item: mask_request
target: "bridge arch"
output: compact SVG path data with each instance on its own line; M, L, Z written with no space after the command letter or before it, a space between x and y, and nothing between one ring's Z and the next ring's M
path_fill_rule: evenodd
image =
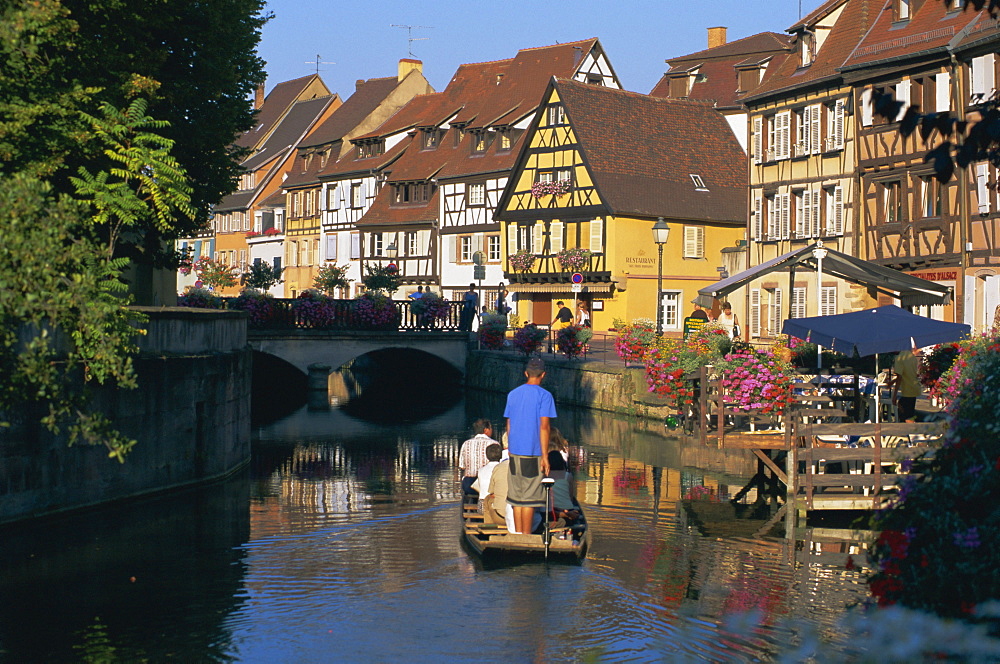
M302 329L284 330L249 330L248 342L255 351L275 356L296 367L308 377L310 365L324 365L336 369L363 355L390 348L415 350L432 355L447 363L464 378L468 353L468 333L443 331L351 331L347 330L325 331Z

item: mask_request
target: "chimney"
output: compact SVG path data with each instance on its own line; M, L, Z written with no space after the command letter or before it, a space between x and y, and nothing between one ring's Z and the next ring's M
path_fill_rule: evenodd
M265 87L263 82L255 89L254 109L260 109L263 105L265 98Z
M364 85L366 80L362 79L357 79L356 82L356 92L360 90Z
M708 30L708 47L709 49L724 45L727 43L727 27L710 27Z
M401 81L412 71L416 71L422 73L422 61L415 59L407 59L409 58L399 60L397 81Z

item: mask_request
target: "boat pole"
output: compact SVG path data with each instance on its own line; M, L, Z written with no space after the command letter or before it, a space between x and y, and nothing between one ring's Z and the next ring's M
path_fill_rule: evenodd
M543 536L544 544L544 556L547 560L550 546L550 525L549 518L552 495L551 490L555 482L553 478L546 477L541 480L546 495L545 504L545 512L543 516L544 524L544 532Z

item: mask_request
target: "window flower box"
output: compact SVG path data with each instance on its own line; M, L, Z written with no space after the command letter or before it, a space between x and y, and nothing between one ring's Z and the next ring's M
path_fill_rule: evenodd
M592 253L588 250L580 248L573 248L563 250L557 253L556 257L561 267L565 270L575 272L581 271L589 265L590 260Z
M536 259L535 255L523 249L513 254L509 257L510 264L513 269L520 272L525 272L531 269L534 265Z
M551 181L539 181L534 183L531 189L531 193L534 198L538 199L546 195L562 196L568 193L572 187L572 182L569 178Z

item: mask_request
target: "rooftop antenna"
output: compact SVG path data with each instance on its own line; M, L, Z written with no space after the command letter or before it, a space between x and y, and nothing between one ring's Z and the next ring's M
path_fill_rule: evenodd
M332 62L321 61L321 57L318 53L316 56L315 62L311 61L306 61L305 64L315 64L316 75L321 71L320 64L334 65L338 63Z
M416 57L412 52L412 41L427 40L430 38L424 37L412 37L412 31L414 28L421 29L433 29L434 26L404 25L393 24L389 27L405 28L408 32L408 52L410 57Z

